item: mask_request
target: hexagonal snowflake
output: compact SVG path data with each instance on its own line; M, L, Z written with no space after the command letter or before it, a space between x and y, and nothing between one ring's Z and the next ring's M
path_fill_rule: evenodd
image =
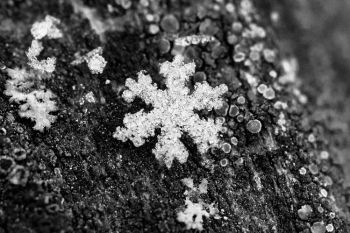
M183 132L187 132L198 147L199 152L204 153L209 147L217 145L219 141L218 134L222 128L221 124L216 122L212 119L202 119L193 111L206 109L221 108L223 101L221 97L227 90L227 86L223 84L214 88L207 83L196 83L194 91L191 95L186 83L189 78L195 71L195 63L184 64L183 57L179 55L174 58L173 62L163 62L160 67L160 72L165 78L166 90L159 90L156 85L152 83L151 77L142 71L138 73L138 80L136 81L130 78L127 79L125 84L128 90L124 91L123 96L124 100L131 103L136 96L142 98L146 104L151 104L153 108L152 112L146 113L142 110L134 114L126 114L123 122L126 128L117 127L113 136L119 140L124 141L130 139L136 147L143 145L148 137L155 136L155 128L161 128L161 133L158 137L158 141L155 147L152 151L158 160L163 160L167 167L170 168L175 157L181 163L187 162L188 152L184 145L180 140Z

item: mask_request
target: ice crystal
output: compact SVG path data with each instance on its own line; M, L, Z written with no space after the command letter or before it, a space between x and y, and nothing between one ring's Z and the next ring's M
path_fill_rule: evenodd
M62 37L62 32L56 27L61 21L49 15L47 15L43 21L34 23L31 29L31 33L34 38L29 49L26 54L29 60L28 64L34 69L44 72L52 73L55 69L56 59L55 57L50 57L46 59L39 61L37 58L44 48L40 40L46 37L50 39L56 39Z
M203 120L193 111L198 110L218 108L222 106L223 100L219 97L227 91L227 86L223 84L214 88L205 82L195 84L195 88L192 94L186 84L190 77L195 71L195 63L184 64L182 55L177 55L171 63L167 61L161 64L160 69L160 74L165 77L166 90L159 90L156 85L152 83L151 77L142 71L138 73L138 80L136 81L130 78L126 79L126 87L129 89L123 92L123 98L128 102L132 102L136 96L143 99L146 104L151 104L153 108L152 112L146 113L142 110L134 114L126 114L123 122L126 128L117 127L113 137L123 141L130 139L136 147L143 145L148 137L155 136L155 128L161 128L161 133L158 137L158 141L155 147L152 151L158 160L162 160L169 169L174 159L176 159L181 163L187 162L188 152L184 145L180 140L183 133L186 131L196 144L200 153L204 153L209 147L217 145L219 141L218 133L222 128L221 123L216 122L212 119Z
M81 57L79 55L75 55L77 56L77 59L70 64L77 65L85 61L86 61L89 69L92 74L95 74L102 73L107 63L107 62L102 55L103 51L102 47L98 47L89 52L85 55Z
M214 203L210 204L205 203L200 197L201 194L206 194L208 187L208 181L205 179L202 180L197 189L194 185L192 178L186 178L181 181L191 190L186 190L184 194L186 196L185 203L185 209L177 213L177 221L185 223L187 229L196 229L202 232L203 228L203 217L209 218L209 217L213 216L217 219L220 218L218 209L214 207ZM193 202L189 199L194 196L199 202Z
M34 129L36 130L43 131L45 127L49 128L54 121L56 120L56 116L50 115L50 112L58 110L56 104L54 100L51 100L56 96L49 90L32 90L34 85L34 81L36 78L34 73L30 73L23 69L7 69L8 73L11 79L7 80L6 85L6 90L4 91L4 95L11 96L10 101L20 104L19 115L23 117L31 119L35 122Z
M44 21L34 23L32 26L31 31L31 33L36 40L39 40L47 36L50 39L56 39L62 37L62 33L61 32L57 27L57 26L60 22L60 20L56 18L49 15L47 15L44 20Z
M186 209L182 211L177 214L177 220L186 224L186 229L196 229L200 231L203 230L203 217L209 218L210 217L210 213L206 210L205 209L202 203L194 203L190 200L187 197L185 201Z
M30 47L27 52L27 56L29 60L29 63L28 63L32 68L36 70L45 71L49 73L51 73L55 70L56 58L54 57L50 57L46 59L39 61L37 58L37 56L41 53L44 48L41 42L37 40L33 40Z
M49 113L57 110L56 103L52 99L56 96L49 90L36 90L26 95L26 103L20 105L19 115L22 117L29 118L35 121L34 129L41 131L46 127L48 128L51 127L51 123L56 120L56 116L50 115Z

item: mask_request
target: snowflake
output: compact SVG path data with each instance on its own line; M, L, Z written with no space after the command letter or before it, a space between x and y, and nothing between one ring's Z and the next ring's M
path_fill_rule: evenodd
M20 106L19 113L20 117L30 118L35 121L34 129L36 130L43 131L45 127L49 128L54 121L56 120L56 116L48 114L51 112L59 110L58 109L54 100L53 100L56 96L49 90L32 90L35 85L35 80L41 78L36 78L37 74L30 72L28 72L24 69L17 69L7 69L8 75L12 78L6 81L6 91L5 89L4 94L11 97L9 102L15 102L21 104Z
M34 129L39 131L43 131L45 127L50 128L52 122L56 121L56 116L48 114L53 111L57 111L56 103L52 99L56 97L50 90L36 90L26 95L26 103L20 105L19 113L20 117L30 118L36 122L33 128Z
M56 57L50 57L46 59L39 61L37 57L40 55L44 48L40 40L46 37L50 39L57 39L63 36L61 32L57 27L60 22L60 20L53 17L48 14L43 21L39 22L35 22L32 26L31 33L34 38L26 54L29 60L28 64L34 69L44 72L52 73L55 69L56 61Z
M57 27L57 26L60 22L60 20L56 18L49 15L47 15L44 20L44 21L39 22L35 22L32 26L31 31L31 33L36 40L39 40L47 36L50 39L55 39L60 38L63 36L61 32Z
M210 218L208 217L214 216L215 220L220 218L218 209L214 207L215 203L209 204L205 203L200 197L201 194L206 194L208 187L208 181L205 179L202 180L197 189L194 185L192 178L185 178L181 181L191 190L186 190L184 194L186 196L185 203L185 208L181 211L177 213L177 221L185 223L187 229L196 229L202 232L203 228L203 217ZM197 202L193 202L189 199L196 196Z
M152 79L142 71L138 73L138 81L128 78L126 81L126 85L129 89L123 92L123 99L130 103L137 97L143 99L146 104L151 104L154 108L151 112L146 113L142 110L134 114L126 114L123 122L126 128L117 127L113 136L119 140L124 141L130 139L136 147L143 145L146 137L155 136L155 128L161 128L161 133L158 137L158 141L155 147L152 151L158 160L162 160L169 169L174 159L176 159L181 163L187 162L188 152L180 139L183 133L186 131L196 144L200 153L205 153L209 147L217 145L219 141L218 134L222 127L221 123L216 122L212 119L203 120L193 111L198 110L218 108L222 107L223 101L220 97L227 91L227 86L223 84L217 87L213 88L207 83L196 83L194 91L191 95L186 83L195 71L195 63L184 64L182 56L177 55L172 62L165 62L160 65L160 74L166 78L165 83L168 90L159 90L155 84L152 84Z
M55 69L56 62L56 58L54 57L50 57L46 59L39 61L37 58L43 50L44 48L41 42L37 40L33 40L30 47L26 53L29 60L29 63L28 63L33 69L41 71L45 71L49 73L52 73Z
M81 56L78 54L74 55L78 58L71 62L72 65L76 65L80 64L85 61L87 62L88 67L92 74L99 74L103 73L103 71L107 63L107 62L102 55L103 51L102 47L97 47L97 48L87 53L86 55L82 56Z
M177 220L186 224L186 228L187 230L192 229L196 229L200 231L204 230L203 229L203 217L209 218L211 214L207 211L202 203L194 203L190 200L187 197L185 201L186 208L185 210L178 213L177 216Z

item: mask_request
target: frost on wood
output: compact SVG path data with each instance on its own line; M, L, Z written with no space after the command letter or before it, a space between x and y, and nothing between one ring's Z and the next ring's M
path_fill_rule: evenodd
M206 204L200 197L201 194L207 194L207 189L208 181L205 179L202 180L198 188L194 186L192 178L186 178L181 181L191 190L186 190L184 194L186 195L185 204L185 209L177 213L177 221L185 223L187 229L195 229L200 231L203 230L203 217L210 218L208 217L213 216L216 218L221 218L218 214L219 211L214 207L214 203L210 204ZM195 196L198 202L193 202L189 199Z
M56 58L54 57L50 57L46 59L39 61L37 58L44 48L40 40L46 37L50 39L56 39L62 37L62 32L56 27L60 22L59 20L51 16L47 15L43 22L37 22L33 24L31 29L31 33L34 38L32 42L30 47L26 53L29 60L28 64L33 68L40 71L45 72L51 73L55 70Z
M4 95L11 96L10 101L20 104L19 115L22 117L28 118L35 121L34 129L36 130L43 131L45 127L49 128L54 121L56 120L56 116L50 115L50 112L57 110L56 103L52 100L56 96L49 90L32 90L34 85L35 79L40 80L40 78L35 77L34 73L27 72L26 70L17 68L15 69L8 69L7 71L11 79L7 80L6 85L6 90L4 91Z
M117 127L113 137L123 141L130 139L136 147L143 145L148 137L155 136L155 128L161 128L161 133L158 137L158 141L155 147L152 151L158 160L162 160L169 169L174 159L176 159L181 163L187 162L188 152L184 145L180 140L183 133L187 132L194 141L197 146L200 153L205 153L209 147L217 145L219 141L218 134L222 127L221 123L215 122L213 119L203 120L193 111L206 109L210 110L221 107L223 102L220 97L227 91L227 86L223 85L213 88L207 83L196 83L194 92L190 95L190 89L186 87L186 83L191 75L195 72L195 63L184 64L182 56L179 55L174 58L173 62L165 62L160 65L160 74L166 78L165 83L168 90L159 90L155 84L152 84L152 79L142 71L138 73L138 81L128 78L125 85L129 89L123 92L123 98L128 102L132 102L136 96L143 99L146 104L151 104L154 108L151 112L146 113L142 110L134 114L126 114L123 122L126 128Z
M70 64L74 65L77 65L85 61L87 62L88 67L92 74L95 74L102 73L107 63L107 61L102 57L102 53L103 53L102 47L97 47L97 48L91 51L85 55L81 57L80 58L78 54L77 57L79 57Z

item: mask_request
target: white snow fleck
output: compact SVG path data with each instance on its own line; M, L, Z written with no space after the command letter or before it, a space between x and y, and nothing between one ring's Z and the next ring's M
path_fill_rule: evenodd
M102 73L107 63L106 60L100 55L96 54L92 56L91 59L88 60L88 66L91 72L91 73L95 74Z
M205 179L202 180L198 188L194 186L192 178L185 178L181 181L191 190L186 190L184 194L186 196L185 203L185 209L177 213L177 221L185 223L187 229L196 229L202 232L203 228L203 217L209 218L210 216L214 216L215 220L216 219L222 218L218 215L219 211L217 208L213 207L215 203L209 204L205 203L200 197L201 194L207 193L207 189L208 181ZM193 203L190 199L192 197L197 197L198 201Z
M8 69L7 71L11 79L7 80L6 85L6 91L5 89L4 94L11 97L9 102L15 102L22 105L20 105L19 113L20 117L30 118L35 122L34 129L36 130L43 131L45 127L47 128L51 127L51 123L52 123L56 120L56 116L48 114L58 109L55 102L52 99L56 97L50 90L32 90L34 84L33 81L36 78L33 73L26 72L24 69L16 69Z
M40 61L37 58L37 57L42 51L44 49L41 42L37 40L33 40L30 47L26 53L29 60L28 65L32 67L33 69L38 70L44 72L52 73L55 69L56 62L56 58L55 57L51 57L44 59Z
M60 20L56 18L49 15L47 15L44 20L44 21L34 23L32 26L31 31L31 33L36 40L39 40L47 36L50 39L55 39L60 38L63 36L61 32L57 27L57 26L60 22Z
M86 101L90 103L96 103L96 100L94 95L92 91L91 91L89 92L85 95L85 97Z
M102 55L103 51L102 47L97 47L97 48L91 51L85 55L81 57L80 58L78 54L77 57L79 57L70 64L74 65L77 65L83 62L84 61L86 61L89 69L92 74L99 74L103 73L105 67L107 63L107 62Z
M44 48L40 40L47 36L50 39L56 39L62 37L62 32L56 27L61 21L49 15L47 15L43 21L34 23L31 29L31 33L34 38L26 54L29 60L28 65L37 70L44 72L52 73L55 69L56 61L56 57L50 57L40 61L37 58Z

